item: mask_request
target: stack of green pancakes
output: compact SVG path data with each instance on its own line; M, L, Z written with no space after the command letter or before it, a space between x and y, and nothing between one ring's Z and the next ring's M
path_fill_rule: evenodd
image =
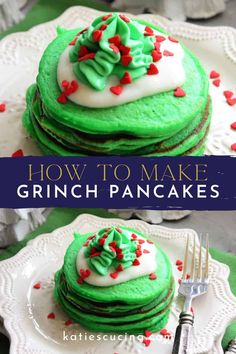
M110 332L136 334L143 334L145 330L158 331L166 326L174 293L174 282L170 262L167 256L158 245L151 243L156 251L155 255L156 267L154 272L144 275L137 275L131 279L118 283L117 282L122 273L129 272L130 268L135 268L136 272L142 274L143 254L146 242L151 242L138 232L128 228L113 228L103 229L95 234L76 234L74 240L66 251L62 268L55 274L55 298L69 317L73 321L92 331ZM78 270L78 257L82 257L81 252L87 257L87 268ZM110 276L110 283L99 287L99 280L105 276ZM95 286L91 280L89 284L89 280L94 274L98 282ZM107 247L112 243L114 255L112 257ZM123 253L124 258L116 256ZM130 240L130 235L135 238ZM100 240L106 239L105 243Z
M46 49L41 60L36 84L31 85L27 92L27 108L23 117L23 123L27 131L38 143L44 153L52 155L129 155L156 156L199 155L203 154L211 116L211 102L209 94L209 85L208 78L200 62L186 47L182 46L184 53L183 65L186 77L185 83L181 86L180 94L175 95L175 90L158 93L138 99L134 101L110 107L98 108L82 106L68 99L66 103L58 102L58 98L62 92L57 79L57 71L59 60L61 55L76 36L81 29L60 31L57 37ZM133 21L166 35L160 28L140 20ZM86 29L81 35L86 37ZM133 39L131 33L130 38L131 44ZM92 65L94 59L89 59ZM123 69L129 68L130 64ZM159 52L160 56L164 53Z

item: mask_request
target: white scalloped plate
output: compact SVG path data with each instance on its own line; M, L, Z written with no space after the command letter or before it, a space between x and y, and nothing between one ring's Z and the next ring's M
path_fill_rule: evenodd
M113 353L124 354L132 353L137 354L145 353L150 354L158 353L165 354L170 354L172 349L173 337L181 306L181 302L176 296L167 328L172 335L172 339L157 339L152 341L151 345L147 348L136 339L129 339L104 341L95 341L78 340L79 333L85 334L90 332L83 330L77 323L69 327L63 324L68 318L53 301L53 277L56 270L62 265L65 252L68 246L73 239L73 234L76 230L82 233L96 230L106 226L117 225L125 225L136 229L159 242L160 246L167 252L173 265L174 275L177 282L181 274L175 265L176 259L183 259L185 244L188 235L195 235L195 231L186 229L180 230L150 225L142 221L135 220L125 221L118 219L104 219L87 214L79 216L72 224L56 230L50 234L41 235L32 241L14 257L0 263L0 301L1 315L4 320L4 324L11 340L11 354L67 354L71 353L82 354L109 354ZM210 284L208 294L196 299L193 306L196 314L195 323L195 354L212 353L219 353L219 339L227 326L236 316L236 301L231 292L228 282L229 270L227 266L211 259L210 264ZM68 334L77 334L76 341L63 341L63 330ZM37 290L32 287L39 280L42 284L42 288ZM52 320L48 319L46 315L52 312L56 313L56 318Z
M48 44L56 35L55 27L59 25L66 28L85 27L101 12L83 7L71 7L65 13L55 20L35 27L27 32L10 34L0 42L0 102L6 102L7 108L6 113L0 113L1 122L0 139L0 156L8 156L21 147L26 155L39 155L40 153L36 145L26 134L22 126L21 119L25 106L25 93L28 86L35 81L38 69L38 64L44 50ZM207 143L206 153L214 155L236 155L236 152L231 151L230 146L236 142L236 132L230 128L230 124L235 121L236 106L230 107L225 101L223 91L227 89L236 92L236 29L224 27L203 27L181 22L172 22L157 15L141 15L138 16L164 28L178 38L200 57L208 73L213 69L221 73L222 84L218 89L211 84L210 90L213 101L213 115L211 127Z

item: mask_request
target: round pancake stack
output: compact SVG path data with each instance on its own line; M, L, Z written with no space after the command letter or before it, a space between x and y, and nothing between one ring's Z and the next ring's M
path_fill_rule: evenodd
M144 330L149 330L153 332L158 331L165 327L167 322L174 293L174 284L171 266L168 257L157 245L152 243L156 250L156 269L153 273L140 276L120 283L116 283L121 273L115 276L114 269L113 270L111 281L115 283L114 285L102 286L96 286L88 282L89 276L94 270L93 266L90 261L87 265L88 269L84 270L79 274L76 267L77 258L82 257L80 252L82 248L85 253L89 243L95 235L90 233L83 235L76 235L75 239L66 251L63 267L55 274L55 296L56 300L68 315L71 320L79 323L86 328L93 331L139 334L143 334ZM123 243L120 247L126 255L123 260L119 261L119 264L123 264L123 273L133 268L139 272L144 254L141 254L149 241L143 235L136 231L128 228L120 227L100 230L95 236L92 245L99 244L99 240L107 234L107 242L109 242L112 234L113 236L113 242L118 237L115 233L119 232L119 237L123 239ZM139 262L132 265L126 269L127 263L130 259L127 255L127 242L124 241L127 235L135 235L136 239L131 242L136 247L142 238L142 244L137 248L142 251L139 255ZM102 245L96 252L103 252L106 246ZM104 260L100 261L102 265L103 272ZM104 278L100 274L98 278ZM112 266L108 272L112 271ZM149 253L146 257L150 257Z
M58 101L61 91L57 77L58 73L57 69L60 57L81 29L77 29L61 32L45 51L40 63L37 84L33 84L27 91L27 107L23 119L24 125L29 133L38 143L45 154L64 155L129 155L156 156L199 155L203 154L211 116L211 101L209 95L209 85L208 78L200 62L188 49L183 46L184 54L183 64L186 76L186 80L180 88L147 96L134 101L110 107L101 108L85 107L69 100L64 104ZM135 21L167 36L161 29L143 21L137 20Z

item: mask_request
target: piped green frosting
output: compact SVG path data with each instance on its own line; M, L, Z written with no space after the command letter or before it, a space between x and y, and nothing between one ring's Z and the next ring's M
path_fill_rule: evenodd
M147 70L152 62L152 52L154 45L155 36L148 35L145 31L145 27L136 21L129 19L125 21L122 15L115 13L109 16L100 16L94 20L90 27L79 33L76 40L69 53L70 60L73 64L73 70L78 80L88 85L97 90L103 90L106 85L107 78L112 75L116 75L120 79L123 77L124 73L128 71L132 79L136 79L146 74ZM81 57L80 54L84 49L90 53L95 53L94 58L78 61ZM122 60L123 55L131 56L132 58L128 65L123 65ZM98 42L95 35L101 35L101 38ZM117 45L117 40L111 41L114 36L120 41ZM122 46L120 50L120 45L127 47L122 51ZM105 29L101 30L103 25L105 25Z
M129 268L132 264L136 257L137 243L136 241L130 238L130 233L126 232L128 230L112 227L110 228L101 230L89 240L84 252L89 268L98 274L104 276L108 274L111 268L111 267L116 268L120 263L124 269ZM121 257L118 257L120 253Z

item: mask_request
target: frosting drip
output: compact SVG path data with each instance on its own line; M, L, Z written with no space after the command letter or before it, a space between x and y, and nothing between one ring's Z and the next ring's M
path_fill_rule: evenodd
M75 75L79 81L92 87L97 90L103 90L106 86L107 78L112 75L116 75L120 79L125 75L128 66L129 73L132 79L136 79L146 74L149 67L152 62L152 51L154 48L154 42L155 38L143 30L143 26L133 20L124 20L125 17L116 13L110 16L101 16L95 19L89 28L79 34L74 46L70 49L69 56L70 60L73 64L73 70Z

